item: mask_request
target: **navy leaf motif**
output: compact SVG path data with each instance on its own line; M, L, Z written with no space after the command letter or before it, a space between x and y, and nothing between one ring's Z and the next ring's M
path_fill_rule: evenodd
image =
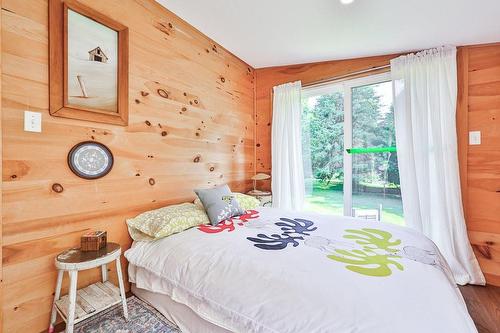
M294 219L284 218L280 218L280 220L285 222L280 222L274 223L278 226L280 226L285 235L295 233L309 236L310 234L309 232L315 231L318 227L312 227L314 223L311 221L304 219L300 219L298 218Z
M275 225L280 227L282 234L271 234L270 236L263 234L258 234L257 238L251 237L247 237L247 239L255 243L254 246L265 250L281 250L286 248L290 243L293 247L297 247L300 243L297 240L304 240L303 236L309 236L311 231L315 231L318 227L313 227L314 223L308 220L296 218L297 219L280 218L280 222L275 223Z
M258 234L257 237L259 238L247 237L247 239L253 242L258 244L253 245L259 248L266 250L281 250L285 248L290 244L294 247L298 246L299 244L297 240L303 240L303 237L293 237L287 234L280 235L276 234L272 234L270 237L264 234Z

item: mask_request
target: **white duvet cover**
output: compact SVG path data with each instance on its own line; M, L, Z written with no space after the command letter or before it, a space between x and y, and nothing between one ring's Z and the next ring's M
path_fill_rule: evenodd
M233 332L302 332L306 333L325 332L381 332L456 333L477 331L468 313L462 297L449 272L448 266L433 243L422 235L409 229L387 224L311 213L298 213L269 208L261 208L215 226L202 226L153 242L137 242L124 254L131 263L161 277L162 284L152 291L166 294L176 301L188 306L204 319ZM139 289L146 286L139 274L133 278Z

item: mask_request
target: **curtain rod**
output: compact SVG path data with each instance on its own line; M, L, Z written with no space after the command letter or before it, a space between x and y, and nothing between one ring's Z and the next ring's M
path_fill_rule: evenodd
M383 69L390 68L390 65L383 65L385 66L380 66L367 69L349 73L347 74L337 76L312 82L302 85L302 87L307 87L320 86L320 85L332 83L338 81L355 76L367 73L374 71L378 71Z

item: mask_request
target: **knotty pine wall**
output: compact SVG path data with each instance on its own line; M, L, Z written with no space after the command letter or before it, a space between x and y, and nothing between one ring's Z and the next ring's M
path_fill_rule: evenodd
M488 283L500 286L500 43L495 44L467 46L459 49L459 94L457 116L462 192L469 236L475 252ZM481 131L481 145L468 146L468 131Z
M90 229L108 230L109 241L119 242L125 250L131 243L124 220L146 210L194 199L193 188L228 182L234 190L244 191L252 187L248 180L254 173L254 70L173 14L151 0L80 0L86 5L129 27L130 49L129 127L124 127L53 117L49 116L48 67L48 0L2 0L1 27L2 86L3 160L3 305L3 332L39 332L47 328L56 279L54 256L64 249L79 245L79 235ZM67 168L66 157L72 145L85 140L96 140L109 146L116 158L112 172L102 179L90 181L78 178ZM42 133L23 132L23 110L42 112ZM79 274L79 285L97 281L100 273L96 270ZM65 189L60 195L51 190L52 183L60 183ZM159 87L169 92L169 98L160 97L156 92ZM111 278L115 279L114 267L110 267Z

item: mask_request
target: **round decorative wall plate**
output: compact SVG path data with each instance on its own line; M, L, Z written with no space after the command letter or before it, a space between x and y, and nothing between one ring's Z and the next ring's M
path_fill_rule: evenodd
M110 150L104 145L100 143L91 141L85 141L74 146L70 151L68 155L68 164L73 173L82 178L87 179L95 179L100 178L109 173L113 165L113 156Z

